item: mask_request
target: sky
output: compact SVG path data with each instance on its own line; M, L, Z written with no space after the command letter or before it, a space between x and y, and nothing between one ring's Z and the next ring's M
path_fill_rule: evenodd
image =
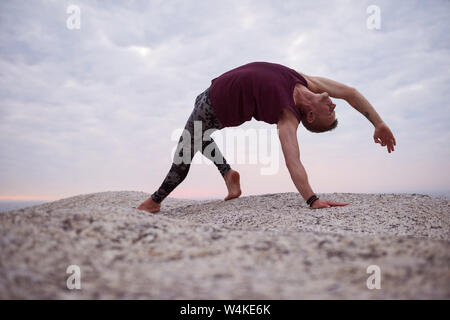
M310 185L315 193L351 192L356 193L417 193L450 194L449 146L450 100L450 1L423 1L198 1L63 1L59 0L25 1L2 0L0 6L0 200L55 200L82 194L109 191L142 191L151 194L160 186L172 163L172 153L180 133L194 107L195 97L209 87L212 79L233 68L254 61L264 61L282 64L309 75L326 77L354 87L368 99L396 137L397 146L392 154L373 141L374 127L368 120L344 101L334 99L339 126L331 132L317 134L309 132L300 125L297 133L301 160L307 172ZM233 160L239 152L250 159L251 148L234 149L219 138L228 134L243 135L241 129L274 134L277 126L253 120L237 128L226 128L212 134L233 169L240 171L243 196L297 191L285 166L280 144L269 140L275 173L261 174L267 164L258 156L256 163ZM227 194L224 180L216 168L198 152L187 177L169 196L181 198L223 198ZM368 9L372 4L378 8L379 15Z

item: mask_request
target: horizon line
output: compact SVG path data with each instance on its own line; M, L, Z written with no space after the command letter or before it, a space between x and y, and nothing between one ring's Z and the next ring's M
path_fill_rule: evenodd
M445 197L450 198L450 191L416 191L414 192L410 191L408 192L317 192L317 194L347 193L364 194L422 194L431 196L436 197ZM42 198L30 196L4 196L0 195L0 201L31 201L48 202L55 201L67 198L73 197L74 196L69 196L57 198L49 198L51 197ZM185 196L187 197L179 196L167 196L175 199L201 200L216 199L221 199L224 197L220 195L214 196L213 195L200 197L196 196ZM266 193L252 194L241 195L244 196L254 196L270 194L276 194L276 192L271 193L267 191ZM294 190L289 192L295 192ZM101 193L102 191L97 192Z

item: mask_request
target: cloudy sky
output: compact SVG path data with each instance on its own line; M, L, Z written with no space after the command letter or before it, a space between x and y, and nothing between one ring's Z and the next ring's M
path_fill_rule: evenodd
M372 193L409 192L450 194L449 146L450 100L450 1L423 1L200 1L174 0L154 1L0 1L0 8L0 199L35 199L50 200L95 192L118 190L132 190L153 193L160 185L171 165L177 130L183 128L192 110L196 96L208 87L212 79L232 68L254 61L267 61L283 64L307 74L328 77L355 87L366 96L396 136L397 146L393 154L373 142L373 127L364 117L343 101L335 99L339 127L330 133L312 134L300 126L298 131L301 159L308 173L310 184L315 192L368 192ZM285 166L279 143L273 148L280 165L275 175L260 174L264 163L233 163L234 150L217 141L232 167L240 172L243 195L296 191ZM223 198L226 194L225 183L215 167L204 161L192 164L188 177L170 196L187 198L212 197ZM380 9L380 29L369 29L367 7L377 5ZM80 8L80 29L70 29L71 14L66 11L71 4ZM253 120L242 125L242 129L274 130L276 126ZM218 138L236 129L228 128L212 134Z

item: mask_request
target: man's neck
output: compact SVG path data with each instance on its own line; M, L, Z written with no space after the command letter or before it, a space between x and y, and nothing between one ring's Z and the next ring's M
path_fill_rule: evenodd
M300 84L297 84L294 89L294 101L296 105L296 106L300 111L303 114L307 114L308 111L312 108L311 99L311 95L312 93L304 86Z

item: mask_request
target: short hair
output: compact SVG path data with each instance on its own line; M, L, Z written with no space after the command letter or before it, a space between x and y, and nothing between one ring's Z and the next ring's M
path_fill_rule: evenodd
M320 133L330 131L336 128L338 124L338 119L336 118L334 122L329 126L318 126L315 124L308 123L305 118L305 121L302 121L303 126L309 131L316 133Z

